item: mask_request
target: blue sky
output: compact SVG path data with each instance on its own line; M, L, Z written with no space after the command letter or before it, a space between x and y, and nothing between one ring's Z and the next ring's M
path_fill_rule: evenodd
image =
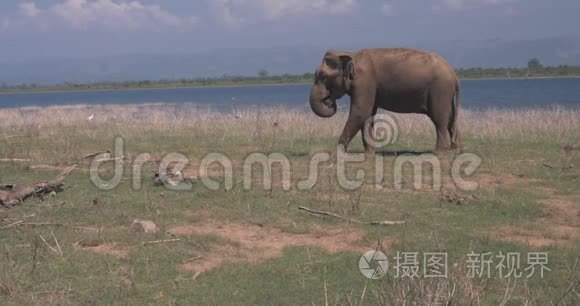
M3 0L0 5L0 58L4 61L51 57L81 57L142 53L184 53L219 48L241 48L302 45L328 46L349 44L385 46L432 41L503 39L509 40L530 39L558 36L579 36L580 22L580 1L576 0L306 0L53 0L19 1Z

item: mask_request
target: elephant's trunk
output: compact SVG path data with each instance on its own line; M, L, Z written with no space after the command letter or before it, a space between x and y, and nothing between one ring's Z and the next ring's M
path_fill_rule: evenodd
M324 118L328 118L333 116L337 111L337 106L335 100L330 98L325 92L328 92L325 90L320 90L317 86L313 86L310 97L310 105L314 113L319 116Z

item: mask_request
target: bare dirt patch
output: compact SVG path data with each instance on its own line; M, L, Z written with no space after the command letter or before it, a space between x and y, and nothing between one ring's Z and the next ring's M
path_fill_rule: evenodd
M568 225L576 227L580 227L580 203L576 198L576 203L573 199L557 198L552 198L550 199L542 200L541 203L545 205L547 213L550 215L550 221L557 224L562 225Z
M451 192L460 189L455 183L453 179L449 176L443 176L441 179L441 190L435 188L434 189L432 177L428 176L422 178L423 180L419 188L415 188L413 178L404 178L401 188L395 188L392 183L381 185L377 189L374 183L368 184L379 191L404 193L415 192L439 193L442 191L440 190ZM513 187L519 185L532 183L538 180L509 174L505 175L479 174L474 176L461 178L467 183L477 183L477 189L490 189L502 187Z
M91 243L79 242L73 246L78 249L92 252L97 254L104 255L109 255L114 256L118 258L126 258L130 255L131 248L126 246L120 246L114 243Z
M536 230L531 230L515 227L503 227L493 233L492 237L502 240L525 244L537 248L553 245L574 245L580 238L580 203L576 199L572 199L557 197L543 200L540 202L545 205L546 216L535 221L540 229Z
M533 188L535 189L535 191L539 194L545 195L549 195L551 196L556 194L560 191L558 189L550 187L538 186Z
M470 182L477 183L479 188L486 188L509 187L520 184L529 183L536 181L536 180L529 178L521 177L516 175L508 174L496 174L498 175L490 174L480 174L473 177L467 177L463 179ZM455 187L452 181L447 183L451 183L451 186Z
M210 234L217 235L233 243L217 246L209 252L196 257L184 263L180 267L186 270L193 270L197 272L204 272L220 266L225 263L243 261L254 263L268 259L281 256L284 248L294 246L310 246L319 247L333 253L348 251L361 252L365 249L355 244L365 236L362 232L353 229L331 228L317 228L306 234L299 234L287 233L277 228L265 227L253 224L234 223L228 222L207 221L200 223L169 228L169 233L179 236L198 234L206 235Z
M504 227L496 231L491 235L493 238L505 241L513 242L526 245L533 248L540 248L555 245L564 245L570 243L570 239L561 239L564 237L557 237L555 234L552 239L552 237L544 237L541 232L529 230L524 229L516 227Z

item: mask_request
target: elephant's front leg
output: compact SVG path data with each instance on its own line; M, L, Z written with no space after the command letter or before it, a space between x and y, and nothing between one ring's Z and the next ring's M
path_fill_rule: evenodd
M363 128L366 118L357 115L353 116L351 113L344 127L343 131L339 140L339 145L343 146L346 151L353 137Z
M368 118L363 125L360 131L361 131L362 139L366 156L374 156L376 152L375 151L376 147L375 132L374 127L375 125L374 118L377 112L377 107L374 107L371 114L371 117Z
M374 113L376 113L376 109L374 105L374 95L373 97L365 95L354 95L353 93L351 107L348 119L346 123L339 141L339 145L343 145L345 150L347 149L353 137L360 131L361 131L366 154L374 154L374 141L373 139L374 135L372 127L369 132L371 139L366 139L364 131L367 120L371 119Z

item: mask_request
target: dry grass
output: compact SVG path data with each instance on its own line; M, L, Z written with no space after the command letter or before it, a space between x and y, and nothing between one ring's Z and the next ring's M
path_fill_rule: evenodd
M308 154L314 151L331 149L336 144L349 113L341 112L329 119L318 118L310 110L281 108L247 108L221 112L194 105L150 104L146 105L86 105L41 107L29 107L14 109L0 109L0 159L29 159L34 164L63 165L78 162L84 155L112 148L115 136L123 137L128 143L128 154L183 152L198 154L213 152L223 152L229 154L242 154L253 151L290 153ZM461 131L467 148L489 143L514 145L535 143L561 147L579 145L580 109L551 108L547 109L524 109L520 110L494 109L480 111L464 110L460 118ZM395 119L398 136L395 146L389 146L386 150L431 150L435 143L435 130L429 119L425 115L388 113ZM355 137L352 148L362 150L360 137ZM86 119L93 114L93 120Z
M116 132L135 132L153 129L159 133L178 130L186 130L193 135L208 136L219 134L225 137L253 137L260 133L270 133L274 128L272 123L278 123L278 129L287 137L310 136L327 137L339 135L348 116L347 112L341 112L332 118L324 120L317 117L309 111L281 108L250 108L221 112L193 105L159 104L145 105L85 105L41 107L29 107L0 110L0 125L4 138L17 137L26 129L30 133L37 133L48 136L56 129L70 126L92 129L96 127L107 127ZM565 143L580 127L580 109L555 108L541 109L491 109L479 111L471 110L464 110L460 119L461 130L466 138L481 139L491 138L496 139L527 139L550 138ZM396 119L402 137L423 136L427 134L434 134L432 124L426 116L389 113ZM92 114L96 115L92 121L86 119Z

